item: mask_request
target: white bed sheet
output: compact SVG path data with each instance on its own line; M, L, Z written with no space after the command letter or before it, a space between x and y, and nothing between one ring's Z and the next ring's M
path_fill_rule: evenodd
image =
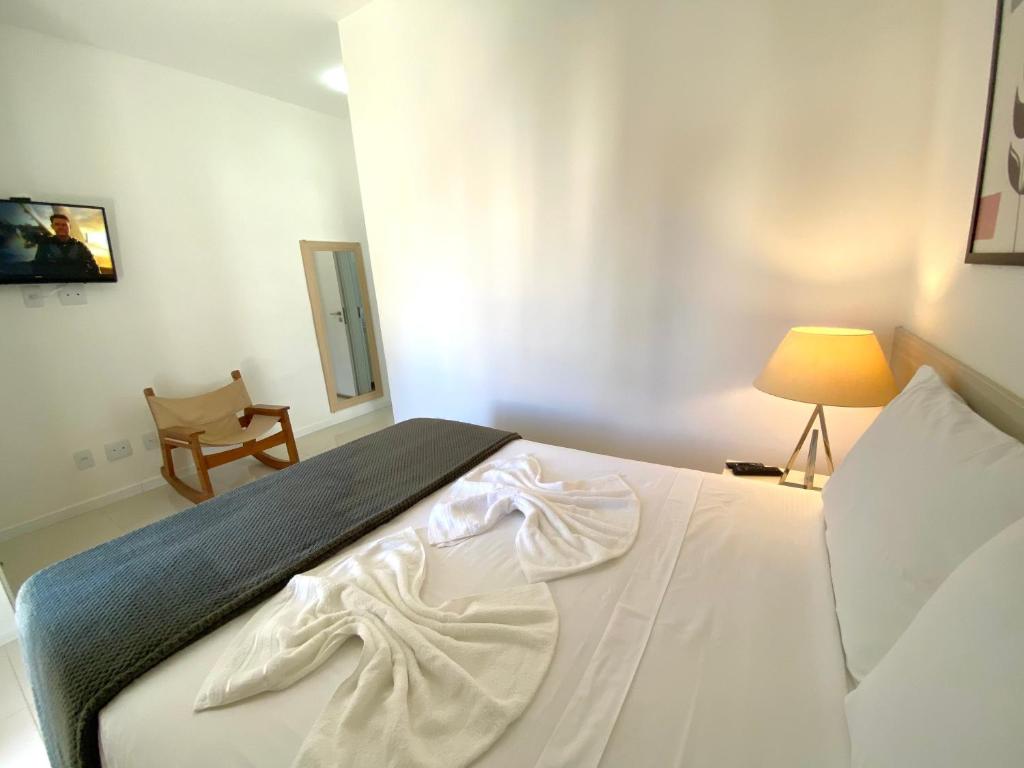
M520 440L502 449L497 456L533 453L551 478L584 478L618 471L638 494L642 506L640 531L633 549L620 559L549 584L560 614L560 637L548 676L525 713L476 764L484 768L517 768L536 765L665 766L849 766L849 748L843 706L846 678L830 584L819 495L566 449ZM100 747L105 768L234 768L281 768L290 764L307 732L336 688L355 666L362 646L353 639L319 670L291 688L218 710L194 713L191 706L206 673L255 608L163 662L122 691L100 714ZM427 576L423 594L427 603L524 584L511 542L522 517L508 517L492 531L449 548L428 548ZM405 527L424 528L432 505L448 489L442 489L369 536L373 538Z

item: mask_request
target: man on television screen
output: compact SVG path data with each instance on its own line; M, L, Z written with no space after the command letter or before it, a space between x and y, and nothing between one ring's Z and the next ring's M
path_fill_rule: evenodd
M91 253L84 243L70 236L70 220L65 214L55 213L50 218L51 226L55 234L43 238L38 244L33 266L34 273L41 276L72 280L81 280L99 276L99 269Z

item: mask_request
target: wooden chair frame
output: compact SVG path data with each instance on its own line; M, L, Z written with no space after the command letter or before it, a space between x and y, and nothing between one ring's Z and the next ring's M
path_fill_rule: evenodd
M196 504L216 496L208 473L210 469L250 456L276 470L298 463L299 458L287 406L261 405L247 406L239 420L240 426L247 427L255 414L276 417L281 427L280 431L264 438L245 442L234 448L204 455L199 437L205 430L197 430L187 427L173 427L157 429L163 461L161 473L170 486L187 499ZM189 449L195 465L200 487L196 488L184 482L176 475L172 451L175 447ZM264 452L268 449L283 444L287 447L288 459L283 461ZM154 390L150 386L143 391L147 398L155 395ZM241 372L235 369L231 374L233 380L241 379Z

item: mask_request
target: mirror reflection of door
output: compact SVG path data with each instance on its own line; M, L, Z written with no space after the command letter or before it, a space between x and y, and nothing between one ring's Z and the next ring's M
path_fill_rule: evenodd
M355 253L351 251L336 251L332 253L337 272L342 304L341 319L345 327L354 380L355 394L364 394L374 389L374 382L371 370L369 354L369 344L366 331L366 312L359 287Z
M302 241L301 246L313 313L329 399L332 411L354 403L380 396L379 372L361 250L358 244Z

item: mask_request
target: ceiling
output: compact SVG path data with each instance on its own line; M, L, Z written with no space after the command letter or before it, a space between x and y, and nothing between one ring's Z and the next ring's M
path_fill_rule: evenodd
M0 23L5 23L173 67L333 115L348 115L346 96L328 89L319 79L325 71L342 63L337 21L372 0L92 0L72 3L67 0L23 0L0 3Z

